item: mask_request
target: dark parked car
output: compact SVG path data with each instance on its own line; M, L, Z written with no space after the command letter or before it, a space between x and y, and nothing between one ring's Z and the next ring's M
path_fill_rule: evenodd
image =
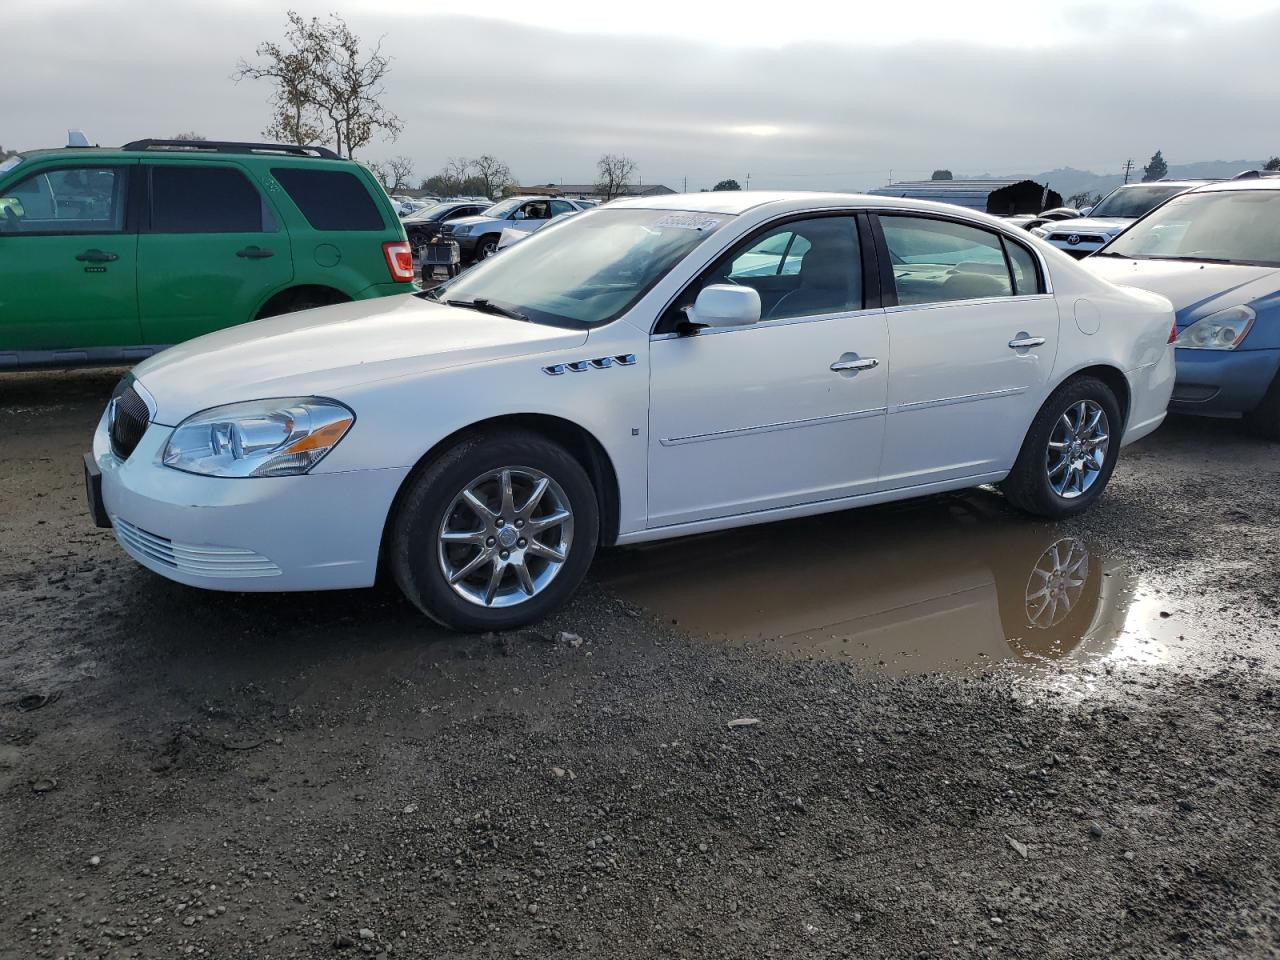
M402 222L415 255L419 254L419 248L430 241L440 233L442 226L445 222L478 214L489 208L493 204L485 202L459 201L444 201L419 210L403 218Z

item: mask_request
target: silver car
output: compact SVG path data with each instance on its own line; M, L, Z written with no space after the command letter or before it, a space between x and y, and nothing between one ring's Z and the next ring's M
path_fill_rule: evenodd
M524 232L534 232L552 218L568 212L577 212L586 208L579 202L562 198L534 197L514 197L496 203L479 215L461 218L445 224L442 234L443 239L457 241L463 261L483 260L496 253L503 229L515 227Z

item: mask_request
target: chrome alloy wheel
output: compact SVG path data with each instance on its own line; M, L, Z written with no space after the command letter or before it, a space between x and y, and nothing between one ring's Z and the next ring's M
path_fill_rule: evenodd
M1034 628L1045 629L1055 626L1069 615L1080 599L1088 579L1089 567L1089 553L1082 542L1074 538L1067 537L1057 541L1044 551L1028 578L1025 595L1025 606L1028 625Z
M520 604L544 590L564 566L573 540L573 517L565 492L555 480L534 468L514 466L486 473L473 480L454 498L443 518L438 537L439 563L449 585L459 596L476 605L501 608Z
M1050 437L1046 454L1046 469L1048 480L1054 492L1065 499L1073 499L1082 495L1094 484L1103 469L1109 446L1109 421L1102 407L1092 400L1079 400L1063 413L1055 425Z

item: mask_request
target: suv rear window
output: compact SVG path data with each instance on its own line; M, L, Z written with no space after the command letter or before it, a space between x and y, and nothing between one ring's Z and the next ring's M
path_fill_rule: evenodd
M274 220L266 213L261 195L244 174L234 168L205 165L181 165L157 164L150 167L151 183L151 233L256 233L275 229Z
M294 168L272 168L272 174L289 195L312 227L318 230L333 231L382 231L386 226L377 205L363 182L354 174L341 171Z

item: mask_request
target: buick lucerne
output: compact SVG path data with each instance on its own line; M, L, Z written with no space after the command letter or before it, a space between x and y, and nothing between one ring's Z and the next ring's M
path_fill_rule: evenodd
M722 192L619 201L557 223L427 293L325 307L213 333L145 360L118 385L85 459L91 509L135 561L183 584L233 591L290 591L369 586L385 570L421 610L441 623L467 631L504 629L540 618L560 605L580 583L599 546L661 539L987 484L999 484L1009 501L1032 514L1058 519L1086 509L1106 487L1121 447L1153 431L1163 420L1174 382L1173 308L1162 296L1098 280L1048 243L991 217L936 203L846 195Z

